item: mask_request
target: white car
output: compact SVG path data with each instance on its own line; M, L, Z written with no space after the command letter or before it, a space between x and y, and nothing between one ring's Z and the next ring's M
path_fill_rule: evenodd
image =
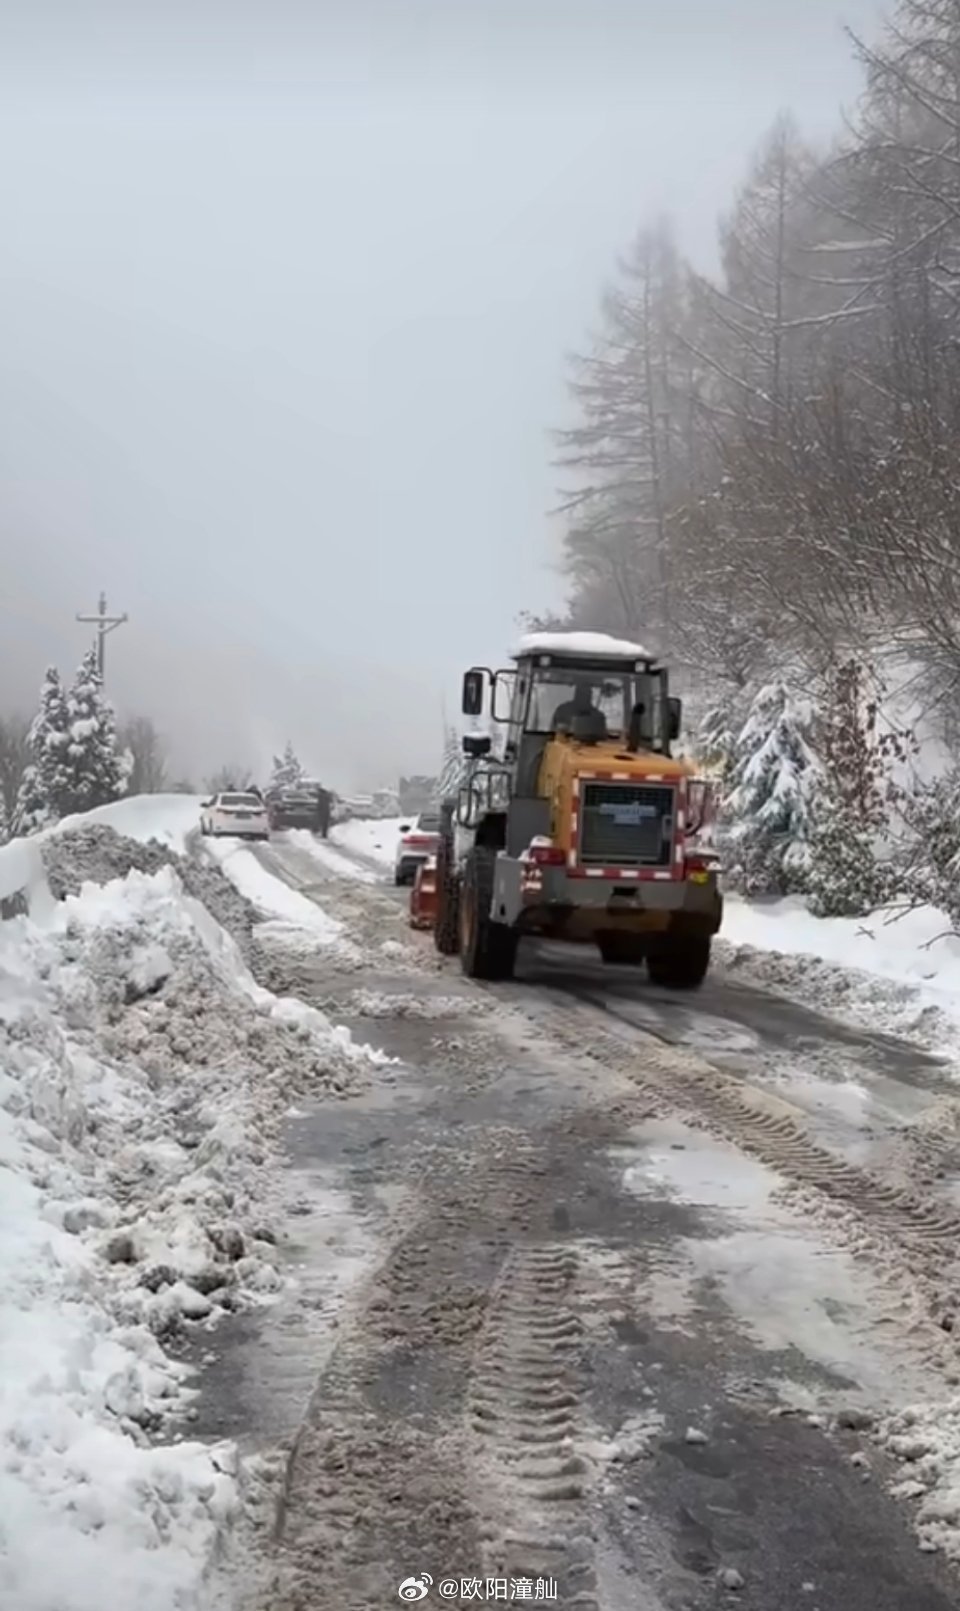
M427 811L419 814L413 823L402 823L395 857L394 882L398 885L413 884L418 866L436 854L439 841L440 818L436 811Z
M200 823L202 835L211 837L234 836L260 840L269 840L270 832L266 805L258 795L246 792L227 792L216 795L202 804Z

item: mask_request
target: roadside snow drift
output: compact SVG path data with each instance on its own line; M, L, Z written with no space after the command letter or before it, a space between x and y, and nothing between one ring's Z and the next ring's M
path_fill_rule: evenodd
M343 926L328 916L313 901L271 873L246 846L234 840L209 840L207 848L236 888L270 923L273 937L293 942L298 940L329 945L341 940Z
M162 1428L168 1439L189 1400L189 1375L166 1345L224 1312L267 1302L281 1286L273 1227L283 1210L266 1168L282 1116L299 1093L344 1091L363 1077L369 1057L315 1010L258 988L233 941L167 867L66 897L43 926L22 916L0 926L0 1605L19 1611L177 1611L196 1606L213 1546L237 1504L234 1451L186 1442L151 1442Z
M186 853L188 838L198 834L202 797L182 794L151 794L131 796L79 815L67 817L45 832L41 837L73 830L81 826L99 825L109 827L121 835L144 842L156 840L182 855Z
M960 941L944 914L928 907L902 913L896 908L880 910L863 918L819 918L812 915L800 898L757 903L727 896L718 959L758 983L801 996L824 1010L846 1010L877 1028L920 1033L926 1042L948 1041L951 1051L960 1046Z

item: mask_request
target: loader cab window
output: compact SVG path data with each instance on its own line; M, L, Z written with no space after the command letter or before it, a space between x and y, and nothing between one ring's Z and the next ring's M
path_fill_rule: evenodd
M653 750L662 748L663 715L661 679L657 673L613 673L606 676L594 669L586 669L581 673L566 667L536 667L524 669L517 681L512 717L526 732L549 735L557 730L558 716L563 720L573 707L583 710L587 705L604 716L608 737L626 740L633 706L639 702L645 707L640 729L642 743Z
M568 719L571 711L595 710L604 716L609 734L615 737L625 733L631 707L625 705L632 679L628 677L603 678L596 673L585 672L581 675L566 668L535 668L532 673L530 695L526 708L525 727L527 731L550 734Z

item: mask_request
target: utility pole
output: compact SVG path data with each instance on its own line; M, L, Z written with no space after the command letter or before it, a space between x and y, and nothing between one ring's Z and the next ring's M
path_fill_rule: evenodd
M128 621L128 615L124 613L118 616L109 616L107 612L107 602L105 593L101 592L98 603L98 613L94 615L76 614L76 621L96 625L97 629L96 641L98 674L102 685L104 680L105 670L105 638L109 633Z

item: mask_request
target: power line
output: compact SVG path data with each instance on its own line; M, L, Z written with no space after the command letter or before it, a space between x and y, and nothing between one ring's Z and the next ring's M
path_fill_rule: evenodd
M116 616L110 616L107 612L107 601L105 593L101 592L98 603L98 613L94 615L76 614L76 621L88 624L94 624L97 628L96 641L98 673L102 685L105 675L105 640L107 635L129 619L126 613Z

